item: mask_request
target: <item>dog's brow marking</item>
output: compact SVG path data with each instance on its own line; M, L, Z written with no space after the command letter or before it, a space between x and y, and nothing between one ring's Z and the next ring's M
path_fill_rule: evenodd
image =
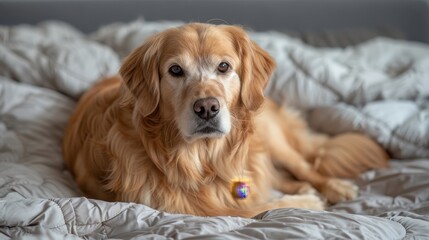
M201 81L208 81L217 79L218 76L209 69L202 67L201 68Z

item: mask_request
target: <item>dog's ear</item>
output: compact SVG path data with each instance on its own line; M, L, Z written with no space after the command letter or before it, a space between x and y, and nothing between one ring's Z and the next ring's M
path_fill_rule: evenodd
M241 63L240 75L241 81L241 98L243 103L246 108L252 111L256 111L261 106L264 101L264 90L275 68L275 63L271 56L254 42L250 40L246 32L242 28L230 25L229 30L232 35L232 37L235 41L235 46L239 55Z
M144 44L133 51L124 61L119 71L126 86L139 104L140 110L145 117L153 113L159 104L160 96L159 62L160 58L160 52L162 44L162 35L158 34L148 39Z

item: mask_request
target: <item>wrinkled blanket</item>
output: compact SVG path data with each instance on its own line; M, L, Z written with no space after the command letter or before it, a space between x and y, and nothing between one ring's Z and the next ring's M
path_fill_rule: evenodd
M331 134L354 131L368 134L388 150L392 158L390 168L370 171L353 180L360 188L359 197L352 201L339 203L322 212L296 209L274 209L249 219L234 217L200 217L160 212L140 204L128 203L112 203L83 198L63 163L60 145L64 128L79 96L99 78L116 73L124 56L151 34L182 23L174 22L151 23L139 20L129 23L108 25L89 35L85 35L65 23L49 22L33 26L0 27L0 238L61 239L147 238L154 239L180 238L207 239L283 239L287 238L314 239L429 239L429 45L389 39L375 39L357 46L343 49L318 49L304 44L300 41L276 32L251 33L251 37L276 59L277 69L265 93L278 102L301 110L314 129Z

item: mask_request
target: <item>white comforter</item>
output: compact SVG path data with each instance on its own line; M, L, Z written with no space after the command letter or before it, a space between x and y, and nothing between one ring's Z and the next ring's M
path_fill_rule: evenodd
M263 213L252 219L229 217L205 218L161 213L142 205L129 203L110 203L82 198L63 163L60 144L65 125L78 97L97 79L117 72L122 58L151 34L178 23L149 23L137 21L132 23L109 25L90 35L85 35L63 23L51 22L35 26L0 27L0 238L91 238L186 238L194 236L201 239L284 238L320 239L324 238L373 239L429 238L429 46L415 43L385 39L377 39L349 49L316 49L279 33L251 33L252 38L273 55L277 62L277 70L267 89L267 94L280 103L286 103L306 113L311 126L320 131L335 134L347 131L365 132L382 144L396 160L392 160L392 166L388 169L367 172L354 181L360 186L360 196L354 201L340 203L323 212L292 209L279 209Z

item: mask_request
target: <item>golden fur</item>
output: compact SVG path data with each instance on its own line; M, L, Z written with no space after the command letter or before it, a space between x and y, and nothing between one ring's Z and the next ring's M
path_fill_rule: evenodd
M263 90L275 67L271 57L251 40L241 28L232 26L217 26L205 24L190 24L177 28L173 28L152 37L128 56L121 67L119 75L101 81L84 94L76 108L65 134L63 146L65 160L85 196L111 201L128 201L141 203L163 211L209 216L218 215L229 215L250 217L269 209L284 207L296 207L322 209L324 203L318 196L309 193L315 192L314 187L332 203L354 198L357 192L356 186L336 178L323 176L315 171L307 160L313 159L317 150L329 140L327 136L312 133L298 115L264 99ZM205 121L196 117L195 102L208 97L215 97L218 104L213 111L219 111L213 120L207 121L219 128L199 131L197 125ZM231 181L238 178L250 178L251 194L244 200L234 198L231 193ZM274 165L285 168L302 182L292 182L275 169ZM278 200L269 198L271 187L290 194L301 193L301 195L286 195ZM227 62L230 68L224 73L219 62ZM183 71L179 74L172 73L174 66L180 66Z

